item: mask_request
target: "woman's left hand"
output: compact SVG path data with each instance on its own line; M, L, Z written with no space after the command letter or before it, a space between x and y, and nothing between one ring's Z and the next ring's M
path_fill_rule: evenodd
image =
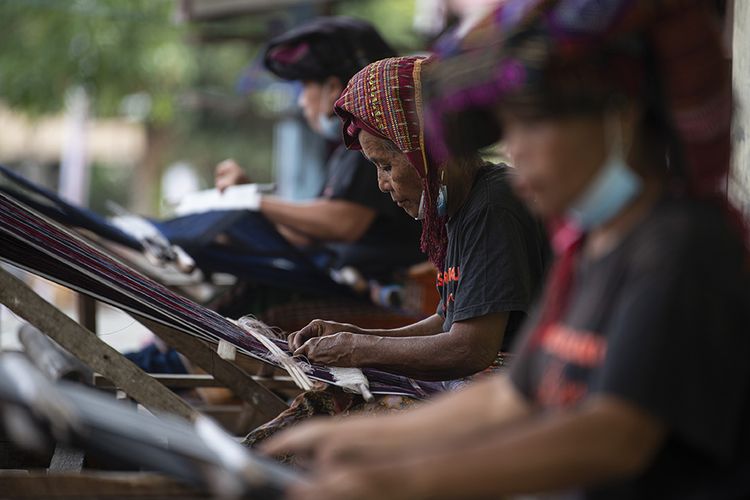
M356 348L360 338L365 336L349 332L340 332L335 334L319 337L315 337L308 340L300 347L294 351L294 355L302 355L313 362L339 367L359 367L356 356Z

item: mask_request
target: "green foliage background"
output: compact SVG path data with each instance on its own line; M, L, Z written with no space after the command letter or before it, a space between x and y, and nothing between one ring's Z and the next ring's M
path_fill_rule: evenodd
M158 158L161 167L175 161L187 161L196 166L209 185L214 164L227 157L237 158L258 181L271 179L273 117L257 106L257 99L237 93L236 82L243 71L260 51L271 26L288 25L293 21L285 11L192 24L174 22L178 4L173 0L0 0L0 102L32 116L59 112L64 109L66 94L75 87L84 87L91 101L92 115L96 117L123 116L128 96L145 96L149 104L143 119L151 136L160 136L163 149ZM369 20L379 28L386 39L404 53L419 49L422 41L411 30L414 0L350 0L333 4L329 13L355 16ZM92 176L93 197L122 190L127 181L122 174L99 171ZM221 34L225 39L206 43L207 34ZM93 205L101 205L101 200L93 199ZM118 195L120 201L129 197Z

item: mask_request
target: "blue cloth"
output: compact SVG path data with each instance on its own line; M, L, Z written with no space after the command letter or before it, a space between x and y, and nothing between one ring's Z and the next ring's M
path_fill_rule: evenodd
M143 370L148 373L184 374L188 373L184 365L177 352L173 348L169 348L166 352L161 352L155 344L150 344L141 350L124 354L124 356Z
M194 214L154 223L169 241L180 246L194 258L199 268L207 273L222 272L249 279L253 282L320 294L352 295L351 289L334 282L329 276L327 270L333 256L326 248L312 248L306 251L297 248L280 235L272 223L260 213L243 210L226 210ZM215 240L221 234L221 244Z
M162 221L151 221L171 243L182 247L196 262L199 268L205 273L221 272L248 279L260 284L325 295L351 295L352 291L347 287L337 284L329 277L327 269L332 259L332 251L321 248L305 252L290 244L263 215L245 210L222 210L190 215ZM98 214L88 209L70 204L51 191L35 184L0 164L0 191L66 226L84 228L106 239L140 251L144 248L138 240L125 233ZM215 239L221 234L228 244L218 244Z

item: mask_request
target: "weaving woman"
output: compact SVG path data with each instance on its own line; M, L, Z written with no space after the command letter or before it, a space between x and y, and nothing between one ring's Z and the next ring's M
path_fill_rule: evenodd
M517 189L543 217L564 220L554 238L558 258L538 311L527 324L509 373L481 381L460 392L400 415L303 425L266 443L268 452L291 451L315 457L313 483L288 494L294 498L495 498L510 494L543 493L566 498L750 498L749 340L750 282L744 229L722 192L729 161L730 88L714 13L708 1L507 1L493 14L499 41L483 51L443 62L436 73L435 104L443 131L459 117L465 123L494 124L518 170ZM452 134L445 139L453 151L482 145L457 142Z
M391 330L368 330L349 324L317 320L289 337L290 345L297 355L331 366L379 368L420 379L445 381L448 389L462 385L463 379L501 363L498 353L507 348L522 321L543 274L547 247L540 226L512 192L508 167L486 164L477 155L457 163L438 164L431 161L424 144L419 97L422 67L428 63L421 56L384 59L368 66L352 78L334 109L344 120L345 142L350 149L361 149L377 170L380 189L388 194L411 216L423 219L422 246L440 271L438 281L441 301L436 314L418 323ZM253 442L310 413L330 414L355 407L362 399L326 391L304 395L294 403L289 411L251 435L249 442ZM380 407L403 407L405 401L380 401Z

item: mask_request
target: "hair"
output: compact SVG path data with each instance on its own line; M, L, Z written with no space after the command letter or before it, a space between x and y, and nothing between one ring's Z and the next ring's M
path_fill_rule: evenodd
M522 119L554 119L581 116L602 117L609 113L621 111L634 105L639 113L639 120L636 126L636 144L646 163L636 166L644 174L668 178L673 186L682 186L687 180L687 172L683 148L665 105L666 99L653 51L641 45L634 56L631 46L626 53L615 50L603 51L598 57L574 64L552 67L544 80L548 84L530 85L522 90L506 95L501 104L503 112ZM502 136L501 124L496 120L495 127Z

